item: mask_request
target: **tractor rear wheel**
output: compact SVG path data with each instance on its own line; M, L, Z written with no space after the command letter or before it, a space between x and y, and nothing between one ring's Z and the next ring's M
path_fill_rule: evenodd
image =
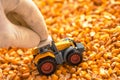
M38 62L37 68L40 74L47 75L49 75L55 72L56 68L56 64L57 66L55 59L51 57L47 57L42 59Z
M68 52L67 59L68 64L73 65L77 65L82 62L82 54L80 54L77 50L73 50L75 51L71 51L69 54Z

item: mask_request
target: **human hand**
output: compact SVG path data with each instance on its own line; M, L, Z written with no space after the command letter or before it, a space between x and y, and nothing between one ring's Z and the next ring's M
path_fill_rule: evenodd
M43 42L47 40L48 36L48 34L45 22L44 21L43 17L36 5L31 1L33 0L1 0L0 3L0 48L7 47L7 48L11 46L14 47L18 47L29 48L33 47L38 46L40 42Z

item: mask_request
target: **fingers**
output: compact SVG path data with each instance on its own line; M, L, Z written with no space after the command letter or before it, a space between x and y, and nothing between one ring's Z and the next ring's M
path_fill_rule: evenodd
M29 29L25 27L19 26L19 27L13 24L10 24L12 25L8 25L11 27L12 27L12 28L5 30L7 31L0 32L0 48L5 47L7 48L12 46L13 47L28 48L32 48L38 46L39 42L40 42L40 38L36 33Z
M6 24L7 20L6 16L5 15L3 7L0 1L0 26L1 28L3 24Z
M40 41L44 41L47 40L48 34L47 30L46 25L45 23L42 15L36 6L32 1L33 0L16 0L14 1L18 1L13 4L11 5L14 7L9 7L7 4L10 4L12 0L8 0L8 1L6 4L6 1L4 0L1 0L0 2L2 1L2 3L3 9L1 7L0 9L4 10L1 14L3 14L0 17L3 16L1 17L6 20L2 20L3 22L1 22L1 19L0 20L1 23L0 25L1 26L2 23L5 23L2 25L5 26L0 28L0 31L0 47L11 47L9 46L18 47L26 47L24 48L28 47L28 48L37 46L38 45ZM27 25L30 29L26 28L28 27L18 26L13 24L12 25L8 19L7 21L7 19L4 13L5 13L9 14L9 11L14 13L14 12L20 16L22 18L17 17L18 20L19 18L18 22L14 22L16 23L14 24L19 23L19 20L24 21L25 21L25 25L26 23L29 25ZM9 19L13 20L13 23L16 19L16 15L12 17L14 17L15 18L11 18L11 14L7 16L7 17L10 16ZM4 31L1 31L4 29L1 29L1 28L5 28Z
M17 7L17 6L20 2L20 0L0 0L0 4L1 3L3 8L6 14L7 13L11 11Z
M40 45L39 43L38 48L40 48L49 44L51 45L52 40L51 36L48 36L47 40L45 41L40 42Z
M21 1L18 6L13 10L20 15L21 15L21 16L24 20L34 32L36 32L40 37L41 41L46 40L48 36L47 28L45 23L44 20L44 19L41 13L34 3L33 4L32 0L21 0Z

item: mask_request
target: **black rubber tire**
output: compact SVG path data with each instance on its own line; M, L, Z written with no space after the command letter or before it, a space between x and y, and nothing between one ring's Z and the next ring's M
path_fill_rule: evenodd
M83 53L81 53L77 50L73 50L67 54L66 60L68 64L73 65L77 65L81 63L82 61L82 57L83 59L82 54ZM74 58L75 56L76 58L77 59ZM72 62L72 60L73 60L73 61ZM75 63L75 61L76 61L76 62Z
M50 57L45 57L47 58L44 58L40 60L39 61L37 67L39 73L43 75L48 75L46 76L50 75L56 71L57 63L56 65L56 60L54 58ZM46 69L42 67L45 66L43 67L50 68L50 71L46 70L44 70ZM49 66L46 66L48 65L49 63ZM45 64L46 64L46 65L45 65Z

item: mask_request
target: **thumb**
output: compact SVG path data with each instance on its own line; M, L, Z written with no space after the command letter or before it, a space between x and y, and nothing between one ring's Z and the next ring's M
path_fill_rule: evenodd
M25 27L19 26L17 26L13 24L9 25L9 28L6 28L10 30L7 30L7 36L2 38L0 39L2 39L0 43L0 47L7 47L7 48L11 46L14 47L30 48L34 47L38 45L40 41L40 38L36 33L29 29ZM0 36L4 36L6 35L0 34Z

